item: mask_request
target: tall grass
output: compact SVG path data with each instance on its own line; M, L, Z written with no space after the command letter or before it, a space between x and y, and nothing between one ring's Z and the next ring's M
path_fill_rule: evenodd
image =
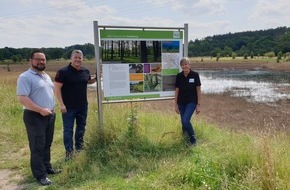
M52 164L63 169L62 174L55 176L50 176L54 184L46 189L177 189L269 189L290 189L290 137L285 133L277 133L276 135L264 133L252 135L249 131L245 133L234 133L217 127L195 117L193 121L197 137L197 146L189 147L186 140L182 135L179 116L168 110L160 111L152 110L141 103L107 104L103 106L104 124L103 130L98 128L97 106L95 98L96 93L91 90L89 101L90 102L87 129L85 137L86 141L86 149L68 162L64 162L64 150L62 140L62 124L59 112L57 118L54 142L52 148ZM15 92L17 76L2 76L0 84L1 109L0 118L1 125L0 135L1 139L0 148L0 169L13 169L24 175L24 180L20 183L28 183L27 189L42 189L32 178L29 166L29 151L25 128L22 121L22 107L17 101Z

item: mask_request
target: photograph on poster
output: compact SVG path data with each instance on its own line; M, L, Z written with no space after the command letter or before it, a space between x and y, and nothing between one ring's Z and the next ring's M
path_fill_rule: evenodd
M143 73L143 64L129 64L129 73Z
M102 51L101 54L103 64L115 62L115 61L121 63L144 63L161 62L161 41L136 41L128 40L124 41L120 40L117 41L103 40L101 42Z
M144 91L147 92L152 92L161 91L162 89L161 79L161 75L159 74L145 74L144 79Z
M151 73L160 73L162 68L162 64L160 63L152 63L150 64L151 66Z
M180 47L180 42L178 41L163 41L162 44L162 53L179 53Z
M144 92L144 84L143 86L144 82L142 81L130 81L130 93L140 93Z
M144 69L143 67L144 74L145 73L150 73L151 69L151 64L143 64Z
M162 61L163 69L174 69L179 68L179 66L180 54L176 53L162 53Z

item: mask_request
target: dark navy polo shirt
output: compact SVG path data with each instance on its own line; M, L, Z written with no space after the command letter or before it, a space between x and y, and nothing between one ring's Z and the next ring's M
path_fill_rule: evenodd
M70 63L69 65L63 68L58 71L55 77L55 81L59 83L62 83L63 85L61 89L62 98L64 103L67 108L79 108L85 106L87 106L88 103L87 98L87 85L89 80L91 79L89 70L84 67L81 67L80 70L75 69Z
M200 78L198 73L194 71L190 70L189 74L186 76L184 76L184 72L183 71L177 74L176 79L175 87L178 88L179 88L179 92L178 97L177 104L181 104L183 105L192 102L197 104L198 100L196 87L201 86Z

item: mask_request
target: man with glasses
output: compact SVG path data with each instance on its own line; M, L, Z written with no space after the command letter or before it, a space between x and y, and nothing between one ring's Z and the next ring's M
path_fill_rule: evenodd
M19 76L17 83L17 94L19 102L23 105L24 110L23 119L27 132L30 150L30 163L33 176L34 176L41 185L49 185L53 182L47 178L47 174L56 174L60 172L60 170L54 170L51 165L50 161L51 159L50 150L53 139L55 119L55 114L54 110L55 106L54 94L53 92L54 86L50 77L44 71L46 67L46 55L40 50L35 50L31 52L29 60L30 68Z

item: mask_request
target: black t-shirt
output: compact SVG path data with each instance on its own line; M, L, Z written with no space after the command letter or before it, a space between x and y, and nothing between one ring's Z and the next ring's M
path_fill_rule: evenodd
M183 71L177 74L176 79L175 87L180 89L179 90L179 91L177 103L183 105L188 103L193 102L197 104L198 100L196 87L201 86L200 78L198 73L194 71L190 70L190 71L186 78Z
M80 70L78 70L71 66L71 62L69 65L63 68L58 71L55 77L55 81L63 84L61 91L62 97L64 103L67 108L79 108L87 105L88 104L87 97L87 85L89 80L91 79L89 70L82 66Z

